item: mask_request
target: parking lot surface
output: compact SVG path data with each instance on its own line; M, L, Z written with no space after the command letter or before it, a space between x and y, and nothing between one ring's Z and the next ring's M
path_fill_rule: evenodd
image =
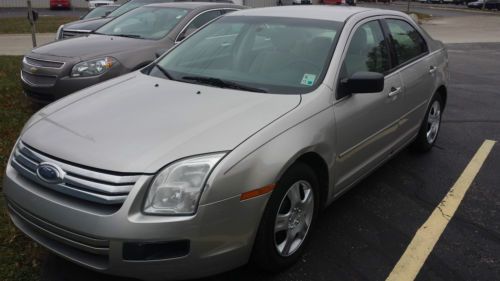
M500 56L500 44L482 44L456 44L448 45L450 61L451 82L440 135L435 148L429 153L422 155L404 150L324 211L316 226L313 239L301 261L285 272L274 275L262 273L248 265L230 272L208 278L203 281L245 280L385 280L389 275L418 230L440 203L485 139L500 141L500 81L498 75ZM497 280L500 275L500 195L498 191L498 170L500 163L500 146L497 142L473 181L462 202L418 274L416 280ZM79 267L48 253L42 265L42 280L129 280L99 274Z

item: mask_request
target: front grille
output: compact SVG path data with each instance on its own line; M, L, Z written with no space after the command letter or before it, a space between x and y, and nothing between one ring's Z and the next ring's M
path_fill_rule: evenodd
M24 58L26 63L32 66L40 67L57 68L61 68L64 64L63 62L53 61L52 61L37 59L25 56L27 57Z
M64 30L62 32L62 38L64 39L71 38L75 37L82 36L89 34L89 32L76 31Z
M34 86L51 87L56 83L57 78L56 76L48 75L36 75L29 73L25 71L21 71L21 79L26 82L26 83Z
M106 173L76 166L48 156L28 146L20 141L16 147L12 159L11 166L24 177L44 187L63 194L83 200L105 205L120 205L124 202L140 175L136 174L128 174ZM42 163L50 163L61 168L65 175L59 183L49 183L40 179L37 174L38 166Z
M25 233L37 242L54 251L62 254L72 259L93 267L101 269L106 268L109 257L109 241L102 239L75 232L56 225L41 218L29 212L13 202L8 200L7 205L13 222Z

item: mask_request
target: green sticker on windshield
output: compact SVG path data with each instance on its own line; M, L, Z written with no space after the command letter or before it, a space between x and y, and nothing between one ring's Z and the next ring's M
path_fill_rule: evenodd
M311 86L313 85L316 78L316 75L312 74L307 74L306 72L303 77L301 83L303 85Z

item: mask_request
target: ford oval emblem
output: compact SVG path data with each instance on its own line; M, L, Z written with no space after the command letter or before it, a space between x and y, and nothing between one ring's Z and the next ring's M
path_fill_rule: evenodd
M40 164L39 164L36 170L36 171L38 178L45 182L50 183L60 183L64 180L65 173L61 168L56 165L51 163L44 162Z

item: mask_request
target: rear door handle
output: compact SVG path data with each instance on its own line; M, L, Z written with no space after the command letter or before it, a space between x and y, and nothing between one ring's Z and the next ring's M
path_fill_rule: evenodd
M401 87L396 87L398 88L392 87L391 88L391 92L389 92L388 97L393 97L398 95L398 93L399 95L401 91Z
M436 66L430 66L429 73L432 74L435 72L436 72L437 68Z

